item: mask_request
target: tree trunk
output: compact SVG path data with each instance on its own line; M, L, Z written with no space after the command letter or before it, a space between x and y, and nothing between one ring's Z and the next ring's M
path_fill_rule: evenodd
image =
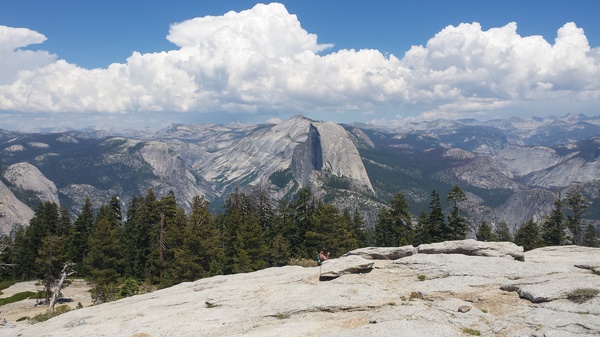
M72 266L74 264L70 263L65 263L65 264L61 272L61 275L59 280L52 295L47 311L47 314L50 315L52 314L54 307L60 293L63 284L67 277L68 276L74 273L73 271L69 272L68 273L68 268Z

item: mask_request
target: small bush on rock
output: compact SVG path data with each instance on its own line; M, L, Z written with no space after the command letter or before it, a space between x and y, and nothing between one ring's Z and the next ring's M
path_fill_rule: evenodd
M567 294L567 298L572 301L580 304L591 299L600 293L600 291L596 289L590 288L578 288Z
M463 331L465 333L476 336L480 336L481 334L482 333L478 330L473 329L469 328L464 328Z

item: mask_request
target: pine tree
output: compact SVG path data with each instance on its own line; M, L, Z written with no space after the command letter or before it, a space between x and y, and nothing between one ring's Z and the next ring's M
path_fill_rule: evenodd
M216 226L213 218L208 209L209 203L203 197L195 196L192 203L191 211L185 233L183 244L183 253L189 263L186 270L182 271L183 276L186 280L190 281L205 277L214 276L211 272L211 262L222 264L223 258L223 253L221 247L221 241L220 232Z
M414 242L410 243L414 246L417 246L421 244L432 243L433 241L430 235L430 230L428 224L428 215L425 211L421 211L417 219L417 223L415 229Z
M393 247L397 246L396 241L396 235L393 231L394 229L393 224L393 220L390 211L386 208L382 208L379 213L375 225L375 241L376 246L385 247Z
M132 197L130 203L128 210L126 223L124 224L122 242L125 242L126 271L126 275L137 279L152 282L151 264L150 261L152 252L155 251L158 240L155 231L156 225L160 220L158 201L156 196L153 190L148 190L146 196L142 198Z
M430 212L426 223L428 230L428 236L431 238L432 242L441 242L446 240L446 235L447 231L442 208L439 194L433 189L431 196L430 206Z
M116 282L119 277L123 275L125 266L123 248L121 241L121 227L122 217L120 205L120 201L117 197L113 197L110 202L99 209L88 243L89 251L85 259L85 263L90 269L90 273L92 280L99 284L106 285Z
M494 241L507 242L512 242L513 238L510 229L508 225L505 221L501 221L501 222L497 224L494 230Z
M517 230L515 234L515 239L514 243L520 246L523 246L524 250L526 251L541 247L543 245L542 243L540 231L538 224L531 218L528 222L520 226Z
M409 206L404 196L401 192L394 195L391 204L390 214L393 220L393 225L396 229L397 236L395 241L397 246L402 246L410 244L414 239L414 235L412 225L412 218L409 212Z
M552 246L563 245L565 242L565 233L564 235L565 224L563 210L562 211L563 204L561 200L560 196L555 200L554 204L554 208L543 224L542 231L542 239L546 245L554 245Z
M592 224L588 224L588 225L582 236L581 244L584 246L591 247L599 247L600 243L597 234L596 228Z
M270 246L269 253L269 265L274 266L282 266L286 265L291 257L291 248L288 240L279 232L273 239Z
M85 255L88 250L88 240L95 220L91 202L89 198L86 198L85 202L81 211L74 223L72 233L69 242L69 253L68 253L70 261L76 264L76 270L79 275L87 275L88 270L84 263Z
M403 193L397 193L392 200L390 209L382 209L379 214L375 227L376 245L381 246L394 247L407 245L414 241L414 235L412 227L412 220L408 208L409 208Z
M495 241L495 237L491 230L490 226L489 226L485 220L483 220L481 224L478 227L476 234L476 238L478 241L487 242Z
M367 247L369 244L369 237L368 233L366 229L366 223L364 218L361 212L357 209L355 209L352 215L351 225L354 236L357 239L359 247Z
M49 304L53 285L54 283L60 275L59 274L67 260L67 236L62 235L52 234L42 238L42 244L38 250L38 255L36 260L37 272L38 275L43 281L46 297L45 303Z
M250 199L244 194L238 191L234 191L227 199L224 207L226 211L219 218L220 227L223 231L225 260L224 269L225 273L233 273L248 272L260 269L266 267L267 248L263 229L258 222L258 218L255 208Z
M32 238L27 232L26 227L22 226L19 226L15 234L11 263L15 266L12 268L13 276L16 280L29 280L34 278L36 274L36 267L35 263L37 255L37 251L32 243Z
M297 200L290 204L292 211L292 223L290 229L294 230L291 237L289 237L292 250L292 255L296 257L310 258L314 255L314 251L310 248L306 247L305 240L307 232L312 231L315 225L314 220L314 214L316 210L316 202L311 190L307 188L304 188L300 190Z
M567 217L566 225L571 233L571 244L582 244L584 230L582 221L585 211L588 207L588 201L579 191L579 186L569 189L566 196L566 205L570 214Z
M452 209L448 217L448 224L446 232L444 236L446 240L461 240L465 239L469 228L467 225L466 220L461 214L461 211L459 207L460 203L467 200L466 196L464 192L459 185L454 185L453 189L448 193L447 200L452 203Z
M351 227L351 222L348 218L344 218L340 213L338 208L331 204L324 203L320 200L316 202L316 208L313 221L314 225L311 229L306 232L306 237L305 244L309 256L315 256L321 250L326 250L335 256L339 256L353 249L357 248L358 242L353 235Z

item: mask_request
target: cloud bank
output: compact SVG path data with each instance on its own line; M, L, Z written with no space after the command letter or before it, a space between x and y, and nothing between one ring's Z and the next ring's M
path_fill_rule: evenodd
M550 43L540 36L519 36L516 22L484 31L477 22L446 27L423 45L411 47L403 56L385 55L377 50L343 50L328 52L333 45L318 43L317 36L303 29L296 16L290 14L282 4L259 5L249 10L193 19L171 25L167 39L178 48L167 51L143 54L135 52L123 63L115 63L103 69L84 69L46 52L22 49L45 41L45 35L28 29L0 26L0 110L13 113L30 112L51 116L58 122L62 114L97 116L163 114L171 118L178 113L195 114L221 112L236 114L263 114L273 118L298 113L369 113L372 118L420 117L429 119L442 117L491 116L518 106L519 102L570 101L597 108L600 100L600 48L591 48L583 30L570 22L559 28L554 43Z

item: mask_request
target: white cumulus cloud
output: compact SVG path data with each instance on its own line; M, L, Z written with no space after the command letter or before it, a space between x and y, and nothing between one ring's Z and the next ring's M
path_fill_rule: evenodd
M594 104L600 99L600 50L590 47L583 30L571 22L558 29L556 40L552 43L539 36L519 36L516 22L485 31L478 22L446 27L423 45L413 47L402 56L386 55L377 50L341 50L329 52L330 44L319 44L317 36L303 29L296 16L290 14L282 4L259 5L248 10L192 19L171 25L167 39L178 47L174 50L143 54L135 52L123 63L115 63L104 69L84 69L46 52L22 49L46 40L42 34L23 28L0 27L0 110L77 115L82 114L163 114L171 119L173 113L205 113L210 112L245 113L268 112L276 119L279 112L287 114L314 112L367 112L376 118L390 118L380 114L408 112L425 116L458 117L481 115L502 109L518 101L574 100Z

